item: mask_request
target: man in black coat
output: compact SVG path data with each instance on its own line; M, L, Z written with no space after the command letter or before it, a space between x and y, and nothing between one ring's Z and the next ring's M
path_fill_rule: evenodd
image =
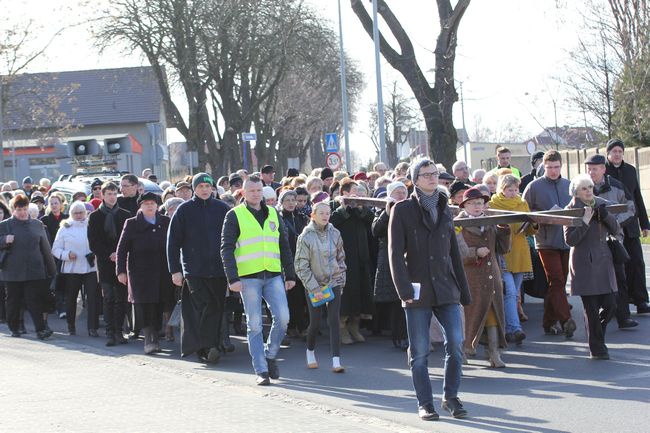
M136 215L139 208L137 202L139 196L138 191L138 187L139 181L138 177L132 174L128 174L121 177L120 185L121 195L118 199L118 203L119 207L130 212L132 216Z
M167 252L169 269L175 286L182 286L182 307L183 327L181 331L181 355L185 357L196 352L201 361L213 363L218 361L223 351L223 344L220 337L227 283L220 253L222 227L229 208L225 203L212 197L212 188L215 183L208 173L198 173L193 177L192 184L194 195L192 199L180 205L173 216L171 221L167 239ZM187 283L183 286L183 277Z
M125 221L132 216L128 211L121 209L117 203L118 188L113 182L105 182L102 186L103 201L99 208L90 214L88 224L88 237L90 249L95 255L99 281L102 290L104 305L104 317L107 324L107 346L113 346L118 343L123 344L127 342L122 333L122 327L126 313L127 293L127 287L119 283L116 274L116 256L117 246Z
M542 162L544 154L545 153L540 151L535 153L531 156L531 164L532 168L531 172L523 176L522 176L519 188L520 193L524 194L523 193L527 185L538 177L538 168Z
M462 313L460 305L469 305L471 298L455 233L454 225L446 196L437 190L439 173L434 162L426 158L412 164L410 168L415 190L410 198L395 204L390 217L388 235L388 253L392 277L406 314L409 345L409 361L418 403L418 415L425 420L437 420L439 416L435 411L427 360L430 348L429 329L431 318L434 313L444 330L445 343L444 393L442 407L447 410L456 418L464 418L467 414L457 395L460 384L462 372L464 333L461 319Z
M610 139L607 145L607 153L606 174L621 182L633 198L637 214L638 223L630 224L624 227L624 245L632 259L625 266L628 288L629 302L637 305L637 314L650 313L650 308L645 275L645 266L640 239L641 234L646 238L650 229L650 224L640 188L636 169L631 165L623 161L624 151L624 143L619 139Z

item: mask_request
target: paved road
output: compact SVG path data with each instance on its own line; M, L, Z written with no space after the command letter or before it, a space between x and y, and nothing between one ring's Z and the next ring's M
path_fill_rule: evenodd
M292 432L324 431L349 432L420 431L459 432L647 432L645 421L650 401L650 316L632 316L641 323L638 328L624 332L611 325L607 337L612 361L589 361L580 299L570 298L579 330L573 340L543 335L541 326L542 304L530 298L525 308L531 320L524 325L528 336L525 344L502 355L508 367L502 370L489 369L481 354L466 367L460 395L472 417L461 421L444 416L438 423L420 421L415 414L415 402L405 354L394 349L387 338L370 337L367 343L343 347L342 358L347 371L339 376L328 370L328 347L324 338L316 349L322 369L309 371L304 364L305 343L298 341L280 353L282 378L269 388L256 388L244 339L238 339L236 352L225 357L217 366L207 367L191 359L179 359L177 343L163 343L164 353L156 356L142 355L142 341L113 348L104 348L104 340L58 333L48 342L35 341L33 333L22 339L10 339L6 325L0 325L0 432L185 431L248 432L258 430ZM441 390L442 350L438 345L430 357L430 373L437 398ZM54 328L63 331L64 321L51 319ZM645 260L650 263L649 248Z

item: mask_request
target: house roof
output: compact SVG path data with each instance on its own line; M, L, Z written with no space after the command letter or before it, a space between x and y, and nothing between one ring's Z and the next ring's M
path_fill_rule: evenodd
M155 76L151 67L123 68L28 74L22 74L12 78L7 84L5 76L6 90L9 94L9 100L4 120L4 129L9 130L24 130L46 128L59 128L67 125L72 126L100 125L126 123L144 123L160 121L162 101Z
M584 148L598 143L604 139L603 135L593 128L589 127L579 127L563 126L558 128L552 127L547 128L534 137L531 138L525 142L533 141L539 146L545 148L554 147L556 143L562 146L570 148Z

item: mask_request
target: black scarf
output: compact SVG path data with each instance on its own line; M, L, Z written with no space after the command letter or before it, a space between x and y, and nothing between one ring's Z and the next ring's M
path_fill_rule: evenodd
M99 209L105 216L104 231L110 240L115 240L118 236L115 218L120 208L116 203L112 208L107 206L103 201L99 208Z
M431 195L426 194L418 188L416 188L416 192L418 196L421 205L424 210L428 211L432 219L434 224L436 224L438 219L438 210L437 208L439 200L439 191L436 189L434 193Z

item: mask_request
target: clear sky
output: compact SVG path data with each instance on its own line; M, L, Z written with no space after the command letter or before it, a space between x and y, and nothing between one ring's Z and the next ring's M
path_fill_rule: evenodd
M480 117L482 124L496 130L506 123L519 124L531 136L542 130L537 122L551 127L554 123L552 98L557 102L558 124L583 125L582 114L570 111L555 77L562 76L568 50L576 44L579 31L576 9L582 1L569 2L560 0L473 0L460 25L455 77L463 83L466 125L471 138L474 132L475 119ZM88 69L142 65L144 60L136 53L123 53L116 49L99 56L89 35L94 23L71 28L56 40L46 56L33 64L29 72ZM350 141L365 153L373 150L368 131L368 112L370 104L376 101L373 45L352 11L348 0L341 0L343 11L344 39L345 48L365 74L367 85L358 110L358 121ZM433 53L439 24L435 0L386 0L412 38L422 70L430 70L435 66ZM14 1L0 0L4 11L10 3L13 20L30 17L42 26L39 32L41 41L60 27L89 18L88 7L79 7L79 0L61 0L46 2L35 0ZM318 10L338 30L337 0L304 0ZM401 76L382 60L382 75L385 86ZM459 102L455 108L455 127L462 127ZM169 131L169 141L181 139L180 134ZM95 0L92 7L100 7L108 0ZM410 89L403 83L403 91L410 96ZM370 11L371 3L364 1Z

